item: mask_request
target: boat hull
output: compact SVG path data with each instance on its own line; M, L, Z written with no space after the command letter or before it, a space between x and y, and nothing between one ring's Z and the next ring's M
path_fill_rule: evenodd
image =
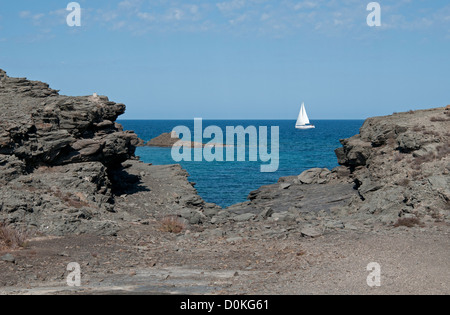
M303 126L296 126L296 129L305 130L311 129L315 129L315 126L313 125L307 125Z

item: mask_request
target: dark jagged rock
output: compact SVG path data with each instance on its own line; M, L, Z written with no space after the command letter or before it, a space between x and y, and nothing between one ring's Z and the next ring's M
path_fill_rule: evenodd
M406 214L412 214L422 218L426 216L440 219L449 218L450 198L449 154L450 140L446 109L441 107L433 109L394 114L390 116L369 118L361 129L360 135L343 141L344 147L338 154L340 163L351 168L361 200L354 202L350 207L352 212L372 215L366 218L373 220L381 217L385 223L391 222ZM442 176L442 182L447 183L447 189L436 189L429 180L438 174ZM363 157L355 160L355 156Z
M158 216L192 214L188 222L202 222L205 217L199 210L207 207L188 180L188 174L179 165L158 167L136 161L134 154L136 146L143 143L134 132L126 131L115 121L125 110L125 105L110 102L107 97L97 95L78 97L61 96L46 84L21 78L10 78L0 69L0 222L36 229L45 234L62 235L87 233L91 234L114 235L128 224Z
M52 234L85 233L114 234L118 227L110 219L110 213L114 212L114 199L109 174L123 162L133 157L138 137L132 132L127 132L114 120L125 111L125 105L110 102L107 97L97 95L81 97L62 96L45 83L19 78L8 77L4 71L0 71L0 220L34 226L41 231Z
M263 209L270 209L275 213L272 217L279 219L293 215L300 218L311 218L311 214L318 213L339 217L339 221L357 221L369 225L373 223L392 224L402 217L416 217L422 220L450 220L450 136L448 120L450 108L438 108L427 110L395 114L391 116L370 118L363 125L358 135L348 139L340 140L343 146L335 151L340 166L331 171L324 169L309 169L297 177L281 178L278 184L266 186L250 193L248 202L230 207L229 211L238 214L249 212L257 214Z
M24 174L25 172L26 164L22 161L17 158L18 157L7 155L0 155L0 175L1 173L0 182L1 185L6 185L12 180Z
M47 84L9 77L3 72L0 88L0 154L14 155L25 161L30 165L61 165L70 163L99 161L105 164L119 164L133 156L135 147L138 139L134 133L122 131L114 122L125 110L125 105L110 102L107 97L100 96L71 97L58 95L57 91L50 89Z
M311 169L304 172L300 175L299 174L298 180L303 184L324 184L328 182L328 179L331 173L330 170L326 169L314 168L316 169Z
M118 116L124 113L126 105L110 102L107 97L99 96L71 97L58 95L57 91L50 89L47 84L24 79L10 78L2 70L0 90L0 154L14 155L23 160L29 165L62 165L70 163L96 161L105 164L119 164L133 156L135 148L134 144L138 142L137 136L132 132L124 132L119 124L114 123Z

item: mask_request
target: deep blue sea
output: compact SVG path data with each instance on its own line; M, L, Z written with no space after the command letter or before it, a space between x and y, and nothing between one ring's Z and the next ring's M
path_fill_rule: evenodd
M339 140L344 138L348 138L358 133L364 121L360 120L324 120L312 121L316 129L303 131L295 129L295 121L283 120L235 120L231 121L221 120L203 120L203 128L213 125L220 127L226 135L226 126L241 126L245 128L249 126L268 126L269 153L270 151L270 126L279 126L280 135L279 162L279 168L277 172L271 173L262 173L260 167L264 162L249 162L247 158L245 162L189 162L183 161L177 163L172 159L171 148L157 148L149 147L137 148L136 154L140 157L142 161L156 165L170 164L181 164L190 174L189 181L197 183L196 188L205 201L215 203L224 207L247 200L248 194L261 186L276 183L280 177L298 175L309 168L324 167L331 169L338 165L334 150L341 146ZM186 126L192 130L192 137L194 137L194 121L170 120L120 120L125 130L133 130L141 139L148 141L163 133L170 132L177 126ZM204 139L205 144L211 139Z

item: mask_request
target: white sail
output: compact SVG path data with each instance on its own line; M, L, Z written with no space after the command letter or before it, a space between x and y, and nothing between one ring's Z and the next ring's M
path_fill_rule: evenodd
M306 110L303 102L300 112L296 125L299 126L304 126L310 124L310 121L306 112Z
M303 118L302 118L305 125L311 124L310 123L310 121L308 115L307 115L304 103L302 104Z
M310 121L306 112L305 106L303 102L302 105L298 119L296 124L296 128L299 129L311 129L315 128L314 126L310 124Z

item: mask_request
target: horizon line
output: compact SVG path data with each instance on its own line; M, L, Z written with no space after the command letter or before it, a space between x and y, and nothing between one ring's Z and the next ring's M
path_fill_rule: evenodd
M226 121L232 121L230 120L239 121L271 121L269 120L276 121L296 121L296 119L275 119L261 118L257 118L241 119L243 118L235 119L231 118L227 119L219 118L221 119L209 118L202 118L202 120ZM122 119L118 118L117 121L132 121L130 120L137 121L165 121L163 120L180 121L193 120L197 118L179 118L175 119L163 118L153 118L149 119L137 118L128 118ZM326 120L331 121L354 121L365 120L368 118L355 118L349 119L329 118L324 118L320 119L309 119L312 121L322 121Z

